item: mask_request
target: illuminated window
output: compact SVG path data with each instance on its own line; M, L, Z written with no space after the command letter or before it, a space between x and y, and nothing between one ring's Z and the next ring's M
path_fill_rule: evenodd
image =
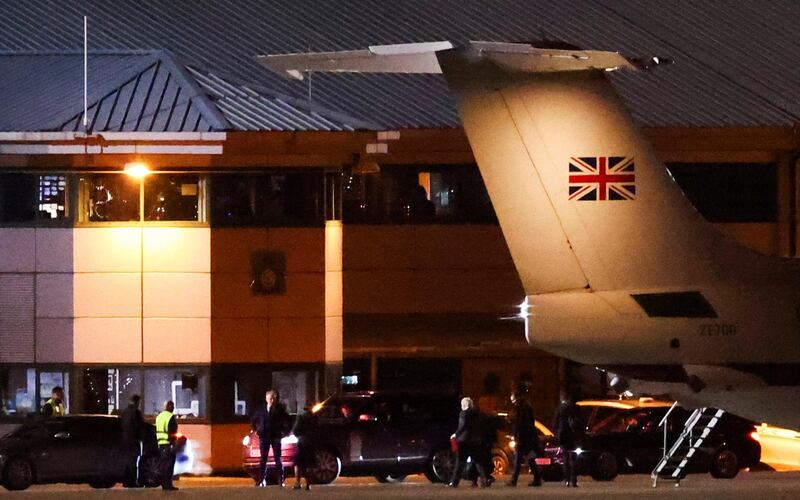
M67 413L70 413L70 375L69 371L39 371L39 403L37 409L41 409L52 396L52 391L54 387L61 387L64 392L64 399L63 404Z
M175 367L173 368L151 369L144 369L144 414L149 415L156 415L162 411L166 401L173 401L175 405L175 414L180 418L206 418L207 376L205 371L192 367Z
M91 222L118 222L139 221L139 213L140 183L139 179L120 174L93 174L81 177L81 182L84 193L86 194L84 212L87 220Z
M14 367L0 368L0 416L15 417L22 417L35 412L39 409L36 404L36 372L34 368Z
M155 174L144 178L144 220L149 221L195 221L199 220L200 181L198 175L178 174Z
M38 215L40 219L49 220L65 219L67 215L67 180L66 176L60 175L43 175L38 177Z

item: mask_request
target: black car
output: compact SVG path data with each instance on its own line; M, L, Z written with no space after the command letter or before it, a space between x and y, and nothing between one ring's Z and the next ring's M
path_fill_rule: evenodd
M22 425L0 439L0 483L9 490L22 490L33 484L56 483L87 483L95 488L110 488L124 479L126 456L123 445L120 419L115 416L93 415L76 415L39 419ZM158 455L154 427L148 426L147 438L144 443L144 453L140 463L140 479L148 486L159 485L158 470Z
M586 435L581 444L581 452L578 458L578 472L598 480L612 480L620 473L650 473L662 457L664 445L664 431L658 425L671 406L670 402L655 401L648 398L638 401L584 401L578 403L586 423ZM689 463L687 472L708 472L716 478L734 478L740 469L754 466L760 461L761 449L759 444L751 435L755 428L751 421L726 413L704 441L704 445ZM676 406L668 421L667 442L669 446L675 442L691 412ZM551 445L546 451L555 467L563 463L563 451Z
M382 482L402 481L408 474L423 473L434 483L450 480L456 460L450 448L449 437L457 427L459 404L457 399L449 396L431 395L384 394L372 392L360 392L335 396L314 407L312 426L307 438L317 462L314 472L316 482L332 482L338 475L353 476L373 476ZM323 471L319 464L331 464Z

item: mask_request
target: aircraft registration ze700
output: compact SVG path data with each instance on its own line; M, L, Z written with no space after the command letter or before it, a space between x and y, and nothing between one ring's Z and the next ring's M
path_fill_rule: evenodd
M689 406L715 406L755 420L800 429L800 262L761 255L744 248L717 231L692 206L642 136L604 73L638 67L614 52L541 49L528 44L471 42L459 47L447 42L386 46L346 52L258 56L264 65L297 78L307 71L441 73L458 97L461 119L527 295L522 307L528 343L560 356L604 368L627 379L632 390L670 394Z

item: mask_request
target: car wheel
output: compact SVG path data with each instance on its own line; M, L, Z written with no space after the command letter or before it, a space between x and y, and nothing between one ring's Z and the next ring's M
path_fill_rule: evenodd
M492 454L492 462L493 470L492 475L503 475L509 473L509 464L508 460L505 455L498 453Z
M607 451L603 451L598 454L592 467L591 477L597 481L611 481L619 474L619 464L617 458L613 453Z
M33 468L30 462L24 459L12 459L6 466L3 474L4 484L7 489L13 491L26 489L34 482L34 473Z
M112 480L98 480L89 482L90 487L97 489L108 489L112 488L116 485L116 481Z
M161 486L161 481L159 469L160 461L159 457L153 456L149 456L147 457L143 457L140 462L139 473L139 482L144 486L149 488Z
M431 458L427 469L425 472L426 477L433 483L445 483L451 480L457 465L457 455L448 448L443 448L434 452Z
M314 465L307 471L312 483L317 484L328 484L333 482L339 475L341 471L341 459L329 450L323 448L314 449Z
M733 450L729 449L723 449L716 452L712 459L710 469L710 474L715 478L730 479L735 477L739 471L739 458Z
M379 474L374 476L379 483L400 483L404 481L407 476L402 474Z

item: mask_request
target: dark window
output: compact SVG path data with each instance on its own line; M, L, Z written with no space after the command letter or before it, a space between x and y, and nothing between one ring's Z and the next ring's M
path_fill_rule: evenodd
M283 173L221 174L211 177L211 221L214 226L320 226L324 223L323 182L323 174L318 172Z
M38 409L36 405L36 373L34 368L15 367L0 368L0 416L18 417L25 416L34 412Z
M199 203L200 183L198 175L182 174L156 174L145 177L144 192L144 221L199 221Z
M700 292L675 292L673 293L637 294L631 295L634 299L650 317L670 317L707 318L716 318L717 315L713 308Z
M706 164L672 163L668 167L673 177L696 208L710 222L777 222L777 164L724 164L718 163Z
M7 223L14 223L31 222L35 220L35 210L36 176L25 174L5 174L0 176L0 222Z
M92 174L82 178L87 194L86 200L88 204L86 211L88 221L95 222L117 222L140 221L139 210L140 181L130 176L121 174Z
M383 167L379 173L346 176L343 183L343 215L345 223L411 223L418 224L467 223L496 224L496 217L476 165L416 167L407 166Z

